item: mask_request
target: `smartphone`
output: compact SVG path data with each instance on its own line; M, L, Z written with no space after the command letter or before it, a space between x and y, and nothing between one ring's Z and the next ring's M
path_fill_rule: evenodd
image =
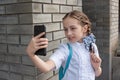
M45 32L45 36L44 34L41 38L46 38L46 27L43 25L35 25L34 28L34 36L36 36L41 33L44 32ZM34 53L37 55L46 56L46 48L43 48L38 50Z

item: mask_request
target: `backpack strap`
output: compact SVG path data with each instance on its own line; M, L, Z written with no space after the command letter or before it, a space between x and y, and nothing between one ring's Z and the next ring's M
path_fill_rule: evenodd
M68 69L70 61L72 57L73 52L72 54L72 48L69 43L67 43L69 51L69 55L66 62L65 68L64 68L61 66L59 70L59 80L63 80L61 79L63 78L65 74L67 69Z

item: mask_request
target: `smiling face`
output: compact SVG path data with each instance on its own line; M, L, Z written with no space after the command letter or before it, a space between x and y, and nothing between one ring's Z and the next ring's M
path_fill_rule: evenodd
M69 17L65 18L63 21L64 31L66 36L70 42L78 42L76 41L81 42L82 42L82 39L86 36L87 28L85 24L85 26L81 26L79 21L76 19Z

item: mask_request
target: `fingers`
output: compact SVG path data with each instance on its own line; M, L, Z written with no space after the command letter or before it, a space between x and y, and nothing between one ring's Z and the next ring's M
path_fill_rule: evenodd
M36 43L44 42L48 42L48 39L46 38L41 38L35 39L34 37L34 39Z
M43 36L44 34L45 36L45 32L43 32L38 35L34 37L37 39Z
M91 53L91 57L92 61L94 61L96 63L101 63L101 59L98 57L93 53Z
M46 38L39 38L33 37L32 39L34 48L37 50L39 49L46 48L48 45L48 39Z

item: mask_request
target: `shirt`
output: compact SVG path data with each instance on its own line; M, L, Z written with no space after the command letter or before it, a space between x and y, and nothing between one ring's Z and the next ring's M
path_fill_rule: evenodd
M95 73L90 61L90 53L85 47L84 43L74 42L76 43L69 43L72 48L73 52L72 58L71 58L69 66L67 70L63 79L64 80L95 80ZM55 64L55 68L56 70L60 68L61 64L64 68L69 54L69 50L67 44L65 43L66 44L61 44L60 46L50 58ZM91 44L93 45L94 51L97 56L99 56L97 47L95 43Z

